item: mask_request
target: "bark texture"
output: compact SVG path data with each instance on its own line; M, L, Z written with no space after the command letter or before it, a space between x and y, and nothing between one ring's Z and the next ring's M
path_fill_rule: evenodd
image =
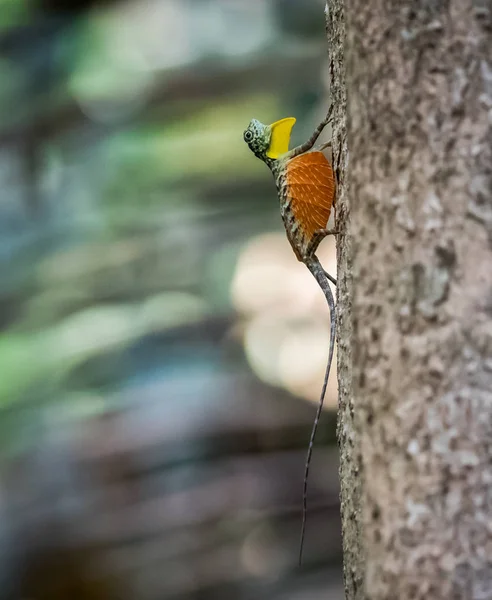
M358 582L365 571L365 599L387 599L492 599L492 58L492 2L484 0L346 0L349 177L353 260L353 283L346 283L347 257L340 252L339 278L340 350L339 359L341 403L339 434L342 445L342 492L346 583L355 585L348 598L362 598ZM350 400L350 376L346 371L351 362L348 341L349 284L353 286L353 365L354 405ZM353 448L353 410L361 455L362 493ZM361 546L357 525L358 506L362 506L362 529L367 555L364 566L357 555ZM342 187L338 216L344 221L346 187ZM352 510L356 520L353 527L346 522ZM338 2L329 2L330 10L340 10Z
M339 404L337 430L340 453L340 492L342 536L344 559L344 581L346 598L352 600L363 600L364 553L362 543L361 520L361 505L360 454L355 429L352 384L352 282L351 275L352 245L348 228L349 222L349 198L346 174L348 161L346 115L347 99L345 77L345 28L343 0L328 0L326 6L326 28L328 44L331 101L334 105L332 130L333 162L337 180L336 211L336 224L341 233L337 238L337 329L338 333L337 362Z

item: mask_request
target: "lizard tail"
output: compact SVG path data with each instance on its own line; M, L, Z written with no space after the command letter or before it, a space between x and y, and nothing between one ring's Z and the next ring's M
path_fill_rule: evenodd
M303 490L302 525L301 532L299 558L299 565L301 564L306 523L307 507L307 487L310 463L312 454L313 446L318 424L321 414L328 382L333 355L336 333L336 316L334 299L326 274L317 257L313 256L304 262L317 281L323 292L328 303L330 311L330 340L329 355L322 388L319 403L314 421L311 435L306 460Z

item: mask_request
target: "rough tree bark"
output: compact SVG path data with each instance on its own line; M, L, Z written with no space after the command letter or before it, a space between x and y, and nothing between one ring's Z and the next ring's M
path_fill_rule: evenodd
M343 0L327 0L325 13L329 60L330 88L331 101L334 105L332 132L333 160L337 181L336 220L340 233L337 243L337 326L338 330L337 361L339 407L338 413L337 432L340 450L340 486L342 537L344 560L344 581L346 598L352 600L363 600L363 592L364 556L361 527L361 489L359 448L355 428L352 383L352 289L351 268L352 250L351 237L348 230L349 218L349 198L346 174L348 162L346 119L346 108L347 102L345 78L345 28Z
M346 30L345 59L342 52L343 22L340 0L328 0L328 36L334 100L340 102L339 115L345 114L343 64L346 68L349 164L343 140L344 118L335 127L335 159L342 157L337 217L346 234L339 237L339 357L341 473L346 595L348 599L492 599L492 1L483 0L346 0Z

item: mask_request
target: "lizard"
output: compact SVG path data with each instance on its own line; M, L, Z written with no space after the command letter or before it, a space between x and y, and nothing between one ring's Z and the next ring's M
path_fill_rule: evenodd
M305 465L303 488L302 521L299 558L301 565L307 513L307 484L314 441L322 409L332 362L336 333L336 313L334 300L329 281L336 285L336 280L324 270L316 254L317 247L323 238L330 234L339 233L334 229L327 229L327 225L335 197L335 188L333 168L321 150L332 144L325 144L318 148L313 147L324 128L331 120L332 105L328 113L306 142L290 150L289 145L291 132L296 120L292 117L284 118L267 126L253 118L243 134L244 140L256 157L265 162L273 174L280 203L280 211L288 239L298 260L305 264L316 280L326 298L330 312L330 341L329 354L323 384L310 438Z

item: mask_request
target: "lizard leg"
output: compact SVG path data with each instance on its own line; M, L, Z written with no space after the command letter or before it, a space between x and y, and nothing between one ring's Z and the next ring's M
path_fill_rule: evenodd
M320 241L329 235L337 235L341 233L339 229L333 228L330 229L326 228L322 228L324 229L319 229L315 231L314 235L318 237L319 237L319 241Z
M298 146L289 152L289 157L292 158L299 155L304 153L312 148L321 133L326 126L331 120L332 113L333 109L333 103L330 107L326 116L323 120L317 127L309 139L305 143Z
M337 284L337 280L326 271L323 269L324 274L326 278L336 286Z
M332 149L332 142L330 141L323 144L317 148L318 151L322 151L328 148Z
M323 239L329 235L335 235L341 232L335 229L330 229L324 228L316 230L312 238L310 246L307 253L310 256L314 255L320 243ZM327 272L323 269L325 276L335 285L337 285L337 280Z
M315 253L320 243L323 239L329 235L336 235L340 233L340 231L336 229L321 228L315 231L312 236L309 244L306 251L306 256L310 257Z

